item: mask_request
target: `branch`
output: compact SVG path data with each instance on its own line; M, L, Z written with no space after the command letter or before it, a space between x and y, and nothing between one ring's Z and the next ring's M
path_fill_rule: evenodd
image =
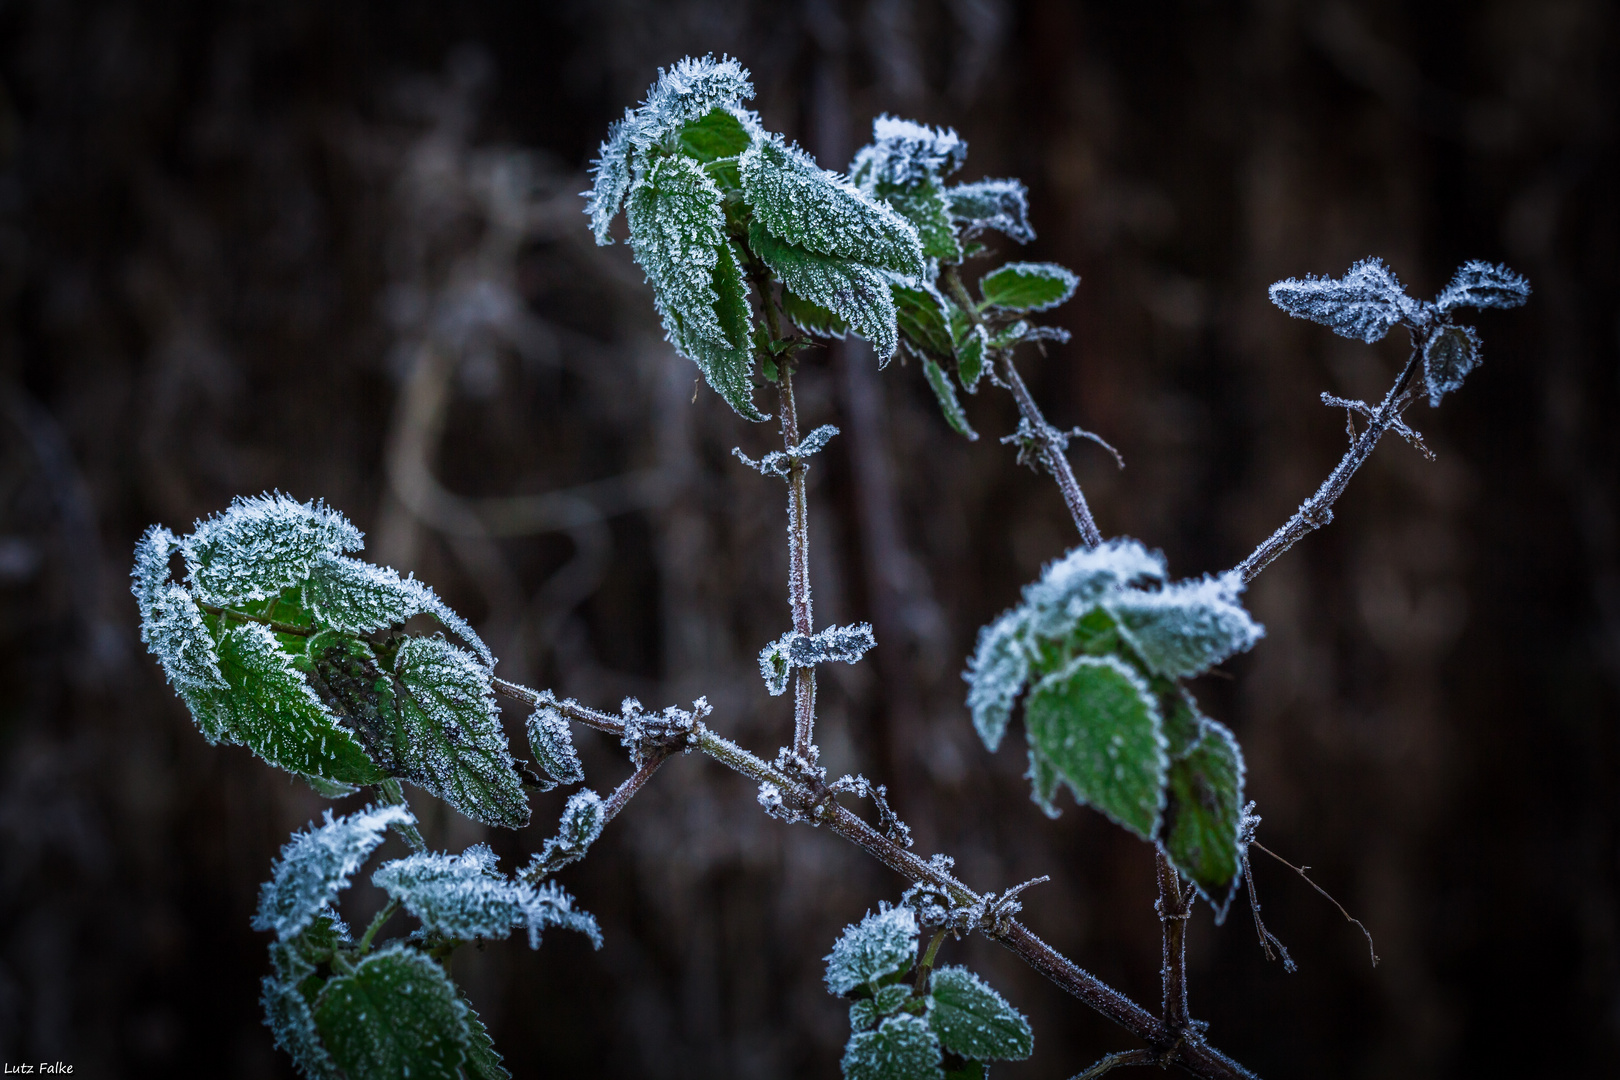
M793 628L798 633L808 637L814 634L812 603L809 578L809 541L805 461L792 453L800 441L790 365L785 362L780 370L778 383L781 397L782 431L785 449L790 455L788 475L789 492L789 586ZM814 667L802 667L795 671L795 720L793 746L795 756L813 765L816 757L813 741L816 685ZM767 285L761 289L767 313L775 315Z
M1039 460L1056 482L1084 544L1093 548L1102 542L1102 537L1066 456L1067 437L1047 421L1013 364L1011 349L997 352L1000 376L1011 392L1027 426ZM984 320L967 292L956 266L947 267L944 275L953 298L975 326L984 326Z
M1413 377L1419 360L1418 350L1414 348L1403 370L1384 397L1377 410L1371 413L1367 427L1355 438L1345 455L1312 497L1302 504L1288 521L1254 550L1236 569L1245 583L1250 582L1275 559L1311 532L1332 521L1332 506L1346 488L1351 477L1368 458L1382 436L1389 430L1408 430L1399 418L1416 393Z
M1162 849L1155 851L1159 896L1155 906L1162 925L1162 1021L1167 1029L1178 1034L1187 1032L1191 1026L1185 970L1185 936L1194 894L1190 887L1183 894L1178 872Z

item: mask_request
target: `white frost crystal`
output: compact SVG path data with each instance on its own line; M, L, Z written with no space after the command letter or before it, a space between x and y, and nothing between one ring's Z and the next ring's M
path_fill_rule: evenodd
M405 806L389 805L377 807L369 806L353 814L334 819L329 809L322 825L294 835L273 867L272 879L262 885L258 910L252 921L253 929L273 931L284 940L300 932L334 901L351 876L381 842L388 826L413 824L415 819Z
M859 924L848 926L827 957L826 984L830 993L839 997L863 984L875 982L885 976L904 971L911 967L915 956L918 928L915 916L910 907L890 907L884 902L876 914L868 914Z

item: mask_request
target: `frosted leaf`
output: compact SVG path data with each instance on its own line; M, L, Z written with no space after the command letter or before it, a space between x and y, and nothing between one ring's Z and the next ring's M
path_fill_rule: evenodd
M1423 352L1424 376L1430 407L1437 407L1444 394L1460 387L1468 374L1480 364L1481 341L1473 328L1462 326L1442 326L1434 331L1424 343Z
M955 351L948 315L953 308L934 287L910 287L896 284L890 288L896 310L898 328L914 351L940 360L952 357Z
M832 425L822 425L811 432L797 444L782 451L770 452L757 461L749 457L738 448L733 448L733 454L743 463L764 475L774 475L784 479L788 479L793 462L807 462L808 458L825 447L832 437L839 433L839 429Z
M945 193L951 215L957 221L963 223L965 236L974 237L987 229L994 229L1021 244L1031 242L1036 236L1029 223L1028 194L1025 184L1015 179L986 179L977 182L957 185L947 189Z
M848 326L843 320L818 304L800 297L789 289L784 288L781 295L782 310L789 320L806 333L813 336L843 340L848 331Z
M978 286L985 302L1000 309L1017 312L1034 312L1047 310L1060 305L1072 297L1079 283L1079 277L1063 266L1053 263L1014 262L1003 265L982 277Z
M956 349L959 379L969 392L976 392L977 383L983 372L986 359L991 347L985 327L981 325L974 325L967 330Z
M634 110L627 109L623 119L612 124L593 164L594 187L586 194L586 208L598 245L610 244L609 227L632 184L632 155L674 135L681 127L719 108L736 117L742 124L757 127L751 115L740 109L740 103L755 96L747 70L730 58L713 59L712 55L701 59L685 58L666 70L662 68L645 101Z
M369 806L355 813L334 819L329 809L322 825L297 834L284 847L272 870L272 878L261 887L258 909L251 923L255 930L274 931L281 941L301 932L334 901L351 876L382 841L388 826L413 824L415 819L404 805Z
M131 591L143 613L171 583L170 558L179 549L180 541L168 529L153 524L142 535L135 546L135 560L131 575Z
M439 963L402 943L389 943L358 962L352 974L337 976L328 981L317 999L314 1010L317 1027L334 1061L348 1077L408 1077L412 1080L458 1080L468 1038L465 1005Z
M1033 1052L1033 1034L1027 1019L997 992L971 971L958 966L936 968L930 976L930 993L934 1003L927 1018L943 1049L964 1058L979 1060L1023 1060Z
M320 699L268 628L254 622L232 627L220 640L218 652L221 671L230 689L212 698L222 739L246 745L266 761L295 773L344 784L371 784L385 776L353 733Z
M1119 657L1081 655L1033 685L1025 707L1025 725L1033 756L1045 762L1071 790L1078 802L1091 806L1144 839L1152 839L1158 830L1164 801L1163 786L1169 764L1157 701L1143 677Z
M786 632L776 641L766 646L759 655L760 672L772 696L778 696L785 692L788 677L794 668L810 668L825 662L855 663L876 644L870 624L861 623L842 627L835 626L826 628L814 635L809 636L793 631Z
M1124 589L1106 604L1124 635L1151 672L1171 679L1199 675L1233 655L1249 650L1263 635L1263 628L1254 621L1236 598L1244 587L1239 573L1231 572L1219 576L1179 582L1156 591Z
M745 198L754 209L756 222L763 225L772 237L814 254L887 270L909 277L923 277L926 269L917 232L911 224L888 207L865 196L857 188L819 166L802 151L773 137L761 140L739 157L739 172ZM789 284L794 291L842 316L845 312L808 290ZM750 246L764 257L751 233Z
M371 882L399 902L430 931L461 940L506 938L516 927L527 927L531 949L539 947L542 930L558 925L581 931L600 947L600 934L589 914L574 911L572 897L553 886L540 889L506 877L496 870L496 857L486 845L478 844L458 856L423 851L382 865L373 875Z
M1148 551L1139 541L1120 537L1091 549L1077 548L1046 567L1040 580L1024 589L1024 605L1030 612L1032 634L1056 638L1066 634L1073 623L1094 607L1106 596L1129 585L1153 587L1162 583L1168 574L1162 556Z
M158 660L169 682L178 689L220 690L228 688L219 666L212 637L189 593L180 585L170 584L153 591L142 603L141 640Z
M520 875L527 880L538 880L555 873L559 869L584 857L588 849L600 835L605 825L606 808L602 798L590 789L575 792L568 800L561 816L557 835L546 841L540 852L534 855Z
M321 553L312 562L302 592L304 603L323 624L350 634L362 635L386 628L401 626L412 616L428 614L474 649L487 667L495 663L488 647L465 621L436 595L430 586L411 577L401 578L394 570L340 555Z
M869 190L877 184L904 186L922 184L955 173L965 162L968 144L951 128L936 129L884 114L873 121L873 142L857 152L849 170L851 180Z
M221 606L266 599L305 579L312 561L320 552L342 553L363 547L363 535L340 514L319 502L301 503L278 492L254 497L237 497L224 512L197 523L196 530L179 544L187 565L187 581L198 600Z
M298 957L289 945L273 945L272 958L277 957L277 976L265 976L261 982L261 1004L264 1010L266 1026L271 1029L275 1046L287 1053L300 1073L308 1080L342 1080L341 1074L321 1041L309 1002L297 985L316 970L314 966Z
M1014 609L980 630L975 652L963 677L970 685L967 701L975 729L989 752L995 752L1005 734L1014 703L1030 678L1030 660L1022 642L1026 632L1026 621L1022 612Z
M952 429L969 440L976 441L978 436L971 426L961 406L950 378L932 357L923 356L922 361L925 378L935 395L943 416Z
M1168 804L1165 811L1166 826L1160 842L1173 864L1215 908L1217 923L1223 921L1238 882L1242 853L1244 761L1237 743L1227 727L1202 717L1200 735L1185 755L1171 764L1167 777Z
M568 719L553 705L542 701L528 719L526 725L529 742L537 764L558 784L578 783L584 779L582 765L573 743Z
M757 220L749 229L749 246L780 281L797 295L828 310L872 344L882 366L892 357L898 344L896 313L887 278L879 272L857 262L822 255L776 239Z
M1025 775L1031 782L1031 798L1047 817L1054 820L1062 815L1055 802L1060 782L1060 778L1053 764L1032 745L1029 750L1029 767Z
M678 132L677 142L683 153L701 162L707 163L740 155L752 142L759 129L750 114L724 108L715 108L698 118L685 123Z
M1379 258L1368 258L1355 263L1342 279L1308 276L1302 279L1287 279L1270 285L1269 294L1274 304L1289 314L1325 325L1342 336L1372 343L1384 337L1389 329L1410 315L1416 316L1420 306L1405 295L1404 289L1390 269Z
M411 637L402 642L395 657L395 673L402 692L397 696L399 721L391 734L393 758L400 777L440 797L466 816L489 825L518 829L528 822L529 808L495 706L489 671L473 655L439 637Z
M599 926L593 916L586 912L575 910L573 898L553 882L545 882L524 893L524 918L530 937L531 948L538 948L541 930L554 926L577 932L588 938L596 949L601 949L603 941Z
M943 186L938 180L929 180L915 186L905 187L881 183L869 192L893 209L917 230L923 253L926 258L943 262L958 262L962 257L962 251L948 207Z
M849 1013L852 1030L859 1031L875 1028L884 1017L891 1015L913 997L911 987L902 983L878 988L871 998L862 998L852 1004Z
M458 990L458 994L465 1011L467 1033L466 1056L462 1067L466 1080L511 1080L511 1074L504 1066L502 1057L496 1050L486 1027L467 999L465 993Z
M1441 314L1445 314L1460 306L1511 308L1526 303L1531 291L1528 280L1505 266L1475 260L1464 264L1456 273L1452 280L1436 299L1435 306Z
M904 1014L887 1018L878 1030L853 1034L847 1043L841 1066L845 1080L944 1080L940 1043L926 1020L917 1016Z
M842 996L864 984L874 984L906 971L913 965L918 929L914 913L908 907L891 907L881 902L878 913L866 915L859 924L848 926L827 957L826 985L831 995Z

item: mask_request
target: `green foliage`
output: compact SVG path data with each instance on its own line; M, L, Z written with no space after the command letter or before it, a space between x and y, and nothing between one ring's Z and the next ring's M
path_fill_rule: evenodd
M918 930L915 916L909 908L880 905L879 913L867 915L860 923L847 927L827 958L826 986L831 994L841 996L864 984L883 985L913 966Z
M141 609L143 637L208 740L245 745L270 763L308 778L318 791L335 796L394 776L418 784L483 823L517 828L528 820L527 803L494 708L490 652L469 626L423 584L342 554L361 545L363 537L336 511L278 494L238 500L182 540L155 526L138 543L132 590ZM399 632L407 619L427 613L468 645ZM168 561L176 550L187 559L187 585L170 581Z
M470 1037L465 1006L444 970L435 961L403 944L392 944L361 960L352 973L330 979L313 1007L316 1025L335 1064L351 1077L407 1077L424 1080L458 1080Z
M1078 286L1079 278L1064 267L1051 263L1019 263L1007 263L980 279L980 290L986 304L1006 311L1022 313L1047 310L1066 302Z
M1254 643L1262 633L1236 599L1242 584L1233 576L1169 583L1162 558L1130 540L1116 540L1092 550L1077 550L1047 568L1039 581L1025 589L1022 603L983 629L966 675L974 724L989 750L999 746L1017 699L1027 691L1024 714L1033 798L1051 815L1059 785L1139 836L1162 845L1180 871L1223 913L1235 883L1241 854L1242 757L1229 732L1203 716L1177 679L1194 677Z
M962 967L941 967L931 973L930 988L933 1004L929 1014L929 1022L944 1050L966 1059L988 1060L1021 1060L1033 1053L1033 1034L1027 1019L976 974Z
M897 345L896 314L887 279L879 271L861 263L817 253L775 237L757 220L749 229L749 247L791 293L835 315L838 320L871 342L882 361L892 356Z
M925 356L922 361L926 380L934 392L947 422L955 431L971 440L978 438L961 407L950 378L932 357Z
M845 1080L944 1080L939 1039L924 1018L907 1014L887 1018L876 1030L851 1034L841 1064Z

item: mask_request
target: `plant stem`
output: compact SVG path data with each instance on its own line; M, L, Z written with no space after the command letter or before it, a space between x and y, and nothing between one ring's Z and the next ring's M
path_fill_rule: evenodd
M376 789L382 802L387 805L396 805L410 808L398 779L390 777L377 784ZM423 852L428 848L415 823L392 826L415 852Z
M792 457L789 469L789 585L793 630L807 637L814 633L812 603L809 576L809 541L806 484L806 465L802 458ZM795 755L808 762L813 761L813 733L815 714L815 673L813 668L802 667L795 670L795 721L793 747ZM800 443L800 437L790 367L785 363L780 369L778 384L780 390L782 431L785 448L790 452ZM766 308L768 315L773 310L766 290Z
M397 900L392 900L383 907L372 920L358 944L358 955L363 957L370 951L373 940L382 927L401 906L401 902Z
M672 751L665 749L652 751L632 775L621 782L604 804L603 826L612 820L670 755Z
M995 358L999 363L1000 376L1011 392L1022 416L1037 442L1039 459L1055 481L1085 545L1092 548L1101 543L1102 537L1066 456L1066 441L1063 435L1049 424L1013 364L1012 350L999 350ZM967 291L956 266L946 267L944 276L953 298L974 326L986 326L983 319Z
M315 628L279 622L263 616L254 615L234 609L221 607L197 601L199 607L210 614L226 618L256 623L266 626L276 632L297 636L308 637L315 633Z
M1414 396L1413 378L1420 355L1415 347L1405 366L1360 434L1314 495L1308 500L1275 532L1258 546L1236 569L1245 583L1250 582L1275 559L1311 532L1332 521L1332 506L1348 485L1349 480L1370 455L1382 436L1399 422L1400 416Z
M1190 914L1192 891L1190 887L1183 893L1178 872L1162 850L1157 850L1156 857L1159 898L1156 905L1162 926L1162 1020L1167 1029L1180 1033L1187 1029L1190 1022L1185 971L1185 933Z
M942 925L932 937L920 962L914 988L914 996L922 996L927 992L930 974L939 949L948 930L947 926Z
M1115 1068L1124 1066L1157 1064L1157 1058L1152 1051L1139 1049L1106 1055L1086 1070L1072 1078L1072 1080L1096 1080Z

